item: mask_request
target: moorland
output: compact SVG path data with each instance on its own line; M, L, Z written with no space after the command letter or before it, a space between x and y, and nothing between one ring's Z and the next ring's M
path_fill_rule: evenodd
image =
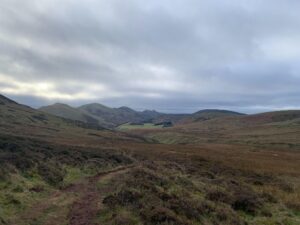
M147 110L140 113L126 107L111 108L98 104L91 104L76 108L63 104L44 107L37 110L16 102L0 95L0 225L90 225L105 224L109 225L160 224L192 224L237 224L300 225L300 111L280 111L249 115L223 110L202 110L193 114L166 114Z

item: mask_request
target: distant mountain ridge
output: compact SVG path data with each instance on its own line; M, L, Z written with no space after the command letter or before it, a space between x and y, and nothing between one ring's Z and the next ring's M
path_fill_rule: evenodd
M69 119L56 116L37 110L25 105L20 104L4 96L0 95L0 133L3 134L3 133L24 136L28 135L31 137L35 136L40 138L52 136L60 137L59 132L63 131L64 132L69 133L69 131L76 130L83 128L87 128L93 130L108 130L96 124L90 124L77 120L73 119Z
M170 114L162 113L152 110L136 111L127 107L112 108L96 103L89 104L78 107L72 107L66 104L58 103L49 106L41 107L38 111L28 106L20 104L0 94L0 106L10 110L2 113L2 120L5 116L5 113L12 112L16 112L33 113L33 116L29 116L25 119L29 124L33 121L40 122L52 115L64 118L66 123L74 124L81 127L90 127L94 129L114 128L125 123L161 123L165 122L172 123L176 127L197 128L202 128L209 127L215 129L239 128L253 126L258 126L267 124L282 125L296 125L300 124L300 110L277 111L248 115L232 111L226 110L211 109L201 110L192 114ZM18 123L19 118L16 113L8 116L12 119L11 124Z
M56 103L50 106L42 107L39 110L44 112L68 119L80 121L88 123L98 123L98 121L92 117L89 116L81 112L77 109L70 106L66 104L58 103Z
M39 108L39 110L50 114L69 119L81 121L87 123L96 123L100 125L105 127L112 128L128 122L137 123L142 123L151 122L155 119L163 115L163 113L160 113L153 110L146 110L141 112L137 111L125 106L117 108L111 108L104 105L98 103L94 103L88 104L75 108L65 104L59 103L55 103L55 104Z
M212 109L202 110L192 114L170 114L162 113L152 110L136 111L128 107L111 108L104 105L98 103L94 103L88 104L75 108L65 104L57 103L52 105L43 107L39 109L44 112L58 116L69 119L81 121L87 123L95 123L108 128L113 128L125 123L160 123L167 122L173 124L180 124L189 123L216 118L228 116L234 116L245 115L240 113L226 110L222 110Z

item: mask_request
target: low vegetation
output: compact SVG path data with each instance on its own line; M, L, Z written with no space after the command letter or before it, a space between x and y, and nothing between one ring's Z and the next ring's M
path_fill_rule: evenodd
M96 150L94 149L58 145L26 138L17 138L10 136L1 136L0 141L0 224L11 224L13 220L19 224L26 224L20 221L25 219L17 217L39 202L50 196L53 191L66 188L81 179L85 177L93 176L103 171L106 171L119 166L131 164L133 160L120 152L101 149Z
M156 124L158 125L151 123L125 123L127 124L123 124L118 127L119 130L123 130L124 131L128 130L145 129L156 129L163 128L163 125L161 124Z
M99 224L110 225L164 225L220 225L296 225L300 224L300 178L299 125L298 113L279 113L255 116L236 115L239 119L229 117L215 118L199 117L196 122L178 125L171 128L164 127L164 121L157 121L152 124L142 124L135 122L123 125L123 132L88 126L82 122L76 122L49 115L0 97L0 225L95 225Z
M298 208L290 205L286 199L290 199L298 195L299 189L282 179L271 174L264 174L248 171L242 171L215 164L201 158L185 161L177 160L175 156L172 161L145 161L142 166L131 171L121 178L112 180L109 185L117 188L104 198L105 210L99 213L98 220L99 224L291 224L298 225L300 221ZM292 201L298 205L299 196Z

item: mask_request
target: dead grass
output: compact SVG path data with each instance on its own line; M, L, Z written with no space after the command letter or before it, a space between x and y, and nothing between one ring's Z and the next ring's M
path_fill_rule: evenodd
M72 205L80 196L76 193L56 196L47 201L52 194L62 192L61 188L71 187L81 182L88 187L88 177L117 166L138 162L140 166L117 176L110 177L97 184L94 190L99 198L95 199L99 208L95 214L95 224L232 224L283 224L298 225L300 217L299 207L300 197L300 177L299 126L291 123L280 124L276 123L266 126L238 127L233 120L212 125L205 121L201 127L194 125L156 130L139 130L129 134L105 130L88 129L70 124L65 124L61 119L39 115L28 108L9 108L15 112L1 111L0 122L1 126L0 157L0 223L7 224L13 219L16 225L31 224L66 224L70 222L68 216ZM22 220L22 213L29 215L27 220ZM45 207L38 207L41 201L45 201ZM153 143L153 139L160 142L169 144Z

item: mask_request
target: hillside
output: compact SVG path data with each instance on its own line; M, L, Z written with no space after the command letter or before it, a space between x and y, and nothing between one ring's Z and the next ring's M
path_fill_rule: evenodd
M52 105L39 108L39 110L47 113L61 117L68 119L80 121L87 123L93 123L97 124L98 122L98 120L93 118L94 117L89 116L77 109L70 106L66 104L57 103Z
M267 146L272 145L273 148L287 147L293 149L300 149L300 111L295 110L293 111L283 111L262 113L253 115L238 115L224 116L207 119L198 119L185 118L179 122L172 128L154 131L148 130L140 130L134 132L136 133L163 143L178 143L182 144L195 143L234 143L259 146Z
M225 116L221 116L213 117L210 119L198 119L194 120L189 123L182 123L178 126L184 126L188 128L200 128L209 127L212 129L222 129L229 130L256 127L263 126L275 126L275 125L284 127L290 125L295 125L299 124L300 116L300 110L291 110L287 111L280 111L268 112L250 115L244 115L240 114Z
M246 131L255 133L255 141L267 141L266 133L273 135L268 127L279 126L277 132L286 143L293 144L293 132L286 136L282 125L291 126L287 121L296 121L296 116L289 116L284 112L284 119L279 120L276 113L276 122L241 130L228 127L228 131L211 129L212 124L222 127L229 120L237 120L235 117L222 117L163 129L162 133L156 129L157 140L165 135L181 144L163 144L152 142L148 138L140 137L146 133L119 132L89 126L85 123L54 116L17 103L0 95L0 225L26 225L30 224L45 225L122 224L126 225L143 224L151 225L162 224L186 225L201 224L213 225L218 224L238 225L253 224L299 224L300 163L299 146L290 147L282 145L280 149L274 149L274 145L240 141L244 138L239 136L239 142L234 142L234 138ZM124 113L133 113L129 108L121 108ZM249 116L243 116L239 120L242 121Z
M211 109L207 109L205 110L201 110L197 112L190 115L186 116L182 119L177 122L179 124L184 124L195 123L213 119L227 117L231 117L246 115L244 114L232 111L224 110Z
M281 123L295 123L300 122L300 110L289 110L285 111L278 111L262 113L254 115L250 115L242 118L241 121L241 122L246 124L250 126L254 124L261 124L276 123L280 124Z
M113 128L118 126L129 122L136 123L140 123L156 121L157 118L162 118L165 114L157 112L153 110L146 110L141 112L131 109L127 107L111 108L98 103L93 103L91 104L84 105L77 108L72 107L65 104L56 104L48 106L42 107L39 110L50 114L73 120L81 121L87 123L98 124L104 127L109 128Z
M131 139L128 135L111 131L97 124L91 124L76 120L66 119L49 114L17 103L3 96L0 96L0 134L10 135L24 137L35 138L41 140L45 140L60 143L65 143L69 142L72 143L81 142L83 139L89 142L93 143L101 140L103 144L112 140L126 141Z
M94 104L90 104L79 107L79 110L84 113L100 120L104 121L108 126L113 127L114 127L127 122L132 122L137 120L141 118L140 117L139 113L127 107L113 108L108 107L97 103L92 103Z
M77 108L74 108L65 104L58 104L42 107L38 110L51 114L65 118L75 120L81 121L87 123L91 123L98 124L104 127L110 128L114 128L126 123L150 123L157 124L161 123L180 124L185 124L208 120L217 118L233 116L240 116L244 114L236 112L224 110L202 110L192 114L172 114L160 113L156 111L152 110L145 110L141 112L132 109L127 107L111 108L104 105L98 103L94 103L81 106Z

